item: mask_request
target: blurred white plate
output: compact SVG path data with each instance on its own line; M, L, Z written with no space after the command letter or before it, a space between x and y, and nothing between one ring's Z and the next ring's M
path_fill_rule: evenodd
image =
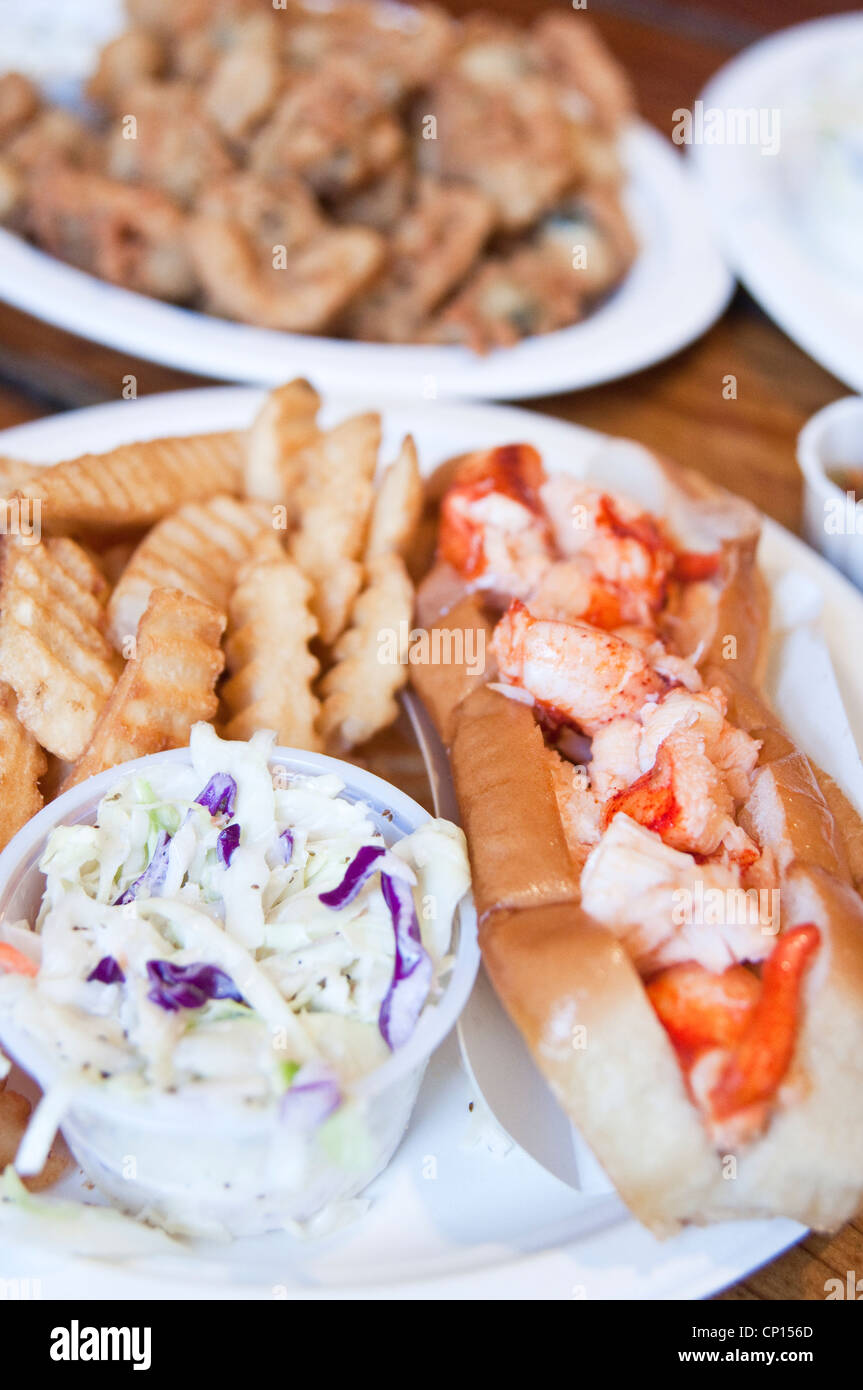
M302 1243L281 1234L227 1246L197 1245L187 1257L121 1263L73 1259L58 1249L11 1242L0 1227L0 1279L39 1278L44 1298L282 1298L325 1297L569 1299L695 1298L707 1295L739 1279L801 1237L801 1227L788 1221L736 1222L690 1231L660 1244L631 1219L616 1196L580 1193L547 1172L518 1147L508 1147L496 1126L483 1119L477 1091L462 1069L453 1037L432 1060L407 1137L386 1172L371 1186L372 1209L356 1223L324 1239ZM245 426L260 399L259 392L237 388L175 393L57 416L0 433L0 452L45 462L139 438ZM354 408L383 407L386 451L391 454L405 430L413 431L425 470L458 451L520 439L535 444L552 469L576 468L601 438L593 432L533 413L496 406L391 403L370 392L364 396L329 398L325 415L332 421ZM791 570L808 575L824 599L824 628L857 742L863 737L863 655L847 634L863 623L863 597L802 543L768 520L764 527L763 558L772 582ZM65 1183L67 1193L93 1200L74 1177Z
M724 310L733 282L715 249L687 171L671 144L646 125L636 124L624 139L624 156L628 174L627 205L641 242L641 253L623 285L606 304L582 324L480 357L463 348L369 344L255 328L167 304L108 284L67 265L0 228L0 299L63 329L127 353L193 373L226 380L274 384L297 375L311 376L322 389L379 390L382 383L391 395L419 398L522 398L587 387L634 373L671 355L701 335ZM77 0L68 38L68 64L50 37L51 0L39 0L36 19L18 26L13 13L7 23L17 65L41 79L62 100L74 99L74 82L82 72L83 13ZM110 28L116 5L102 2L91 55ZM11 0L0 0L0 32L3 15Z
M92 67L94 53L124 27L124 0L61 0L28 0L25 6L19 0L0 0L0 32L2 36L2 69L26 72L53 90L62 92L85 79Z
M802 180L784 161L791 153L780 135L780 150L774 155L762 154L757 144L693 144L689 150L692 166L704 191L712 222L729 260L747 288L782 329L823 366L852 388L863 391L863 282L843 272L807 229L805 193L798 188L795 202L791 186ZM780 111L782 128L793 129L798 116L798 97L818 73L828 78L831 63L845 63L850 52L863 54L863 13L822 18L778 33L759 42L721 68L699 96L705 109ZM863 225L857 232L863 243Z

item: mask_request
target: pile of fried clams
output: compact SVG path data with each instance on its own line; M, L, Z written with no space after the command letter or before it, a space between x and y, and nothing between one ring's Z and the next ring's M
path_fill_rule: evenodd
M633 107L626 79L583 13L543 12L526 31L485 15L458 22L432 6L413 8L351 0L316 9L288 0L282 9L260 0L128 0L129 27L103 49L87 89L87 116L48 104L30 81L16 72L0 77L0 221L48 252L100 278L144 294L264 328L395 343L465 344L480 353L583 320L622 281L637 250L620 198L619 134Z

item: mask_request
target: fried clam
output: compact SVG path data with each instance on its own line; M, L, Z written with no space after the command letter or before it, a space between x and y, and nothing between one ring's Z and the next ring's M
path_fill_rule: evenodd
M621 189L625 182L625 171L620 152L620 144L617 139L592 124L574 126L573 135L573 151L578 171L578 178L573 180L573 190L587 195L606 187L613 192Z
M0 848L4 847L12 837L42 806L43 800L38 781L47 771L46 755L34 736L21 724L16 714L17 697L9 685L0 682Z
M249 3L242 5L240 0L126 0L125 8L132 24L166 38L175 38L184 32L192 31L204 26L210 17L220 23L241 8L251 8Z
M125 111L127 94L142 83L161 77L167 64L167 56L164 45L156 35L141 28L132 28L118 35L101 49L96 67L87 84L86 91L89 99L107 110L118 114Z
M315 12L296 5L286 36L286 55L297 69L315 69L322 61L343 60L370 73L381 98L391 102L398 101L407 93L432 79L451 48L457 28L452 19L436 6L386 7L361 0L348 0L329 9Z
M328 201L328 210L339 224L358 224L371 227L384 234L392 233L410 206L415 173L408 157L402 157L371 182Z
M41 97L35 84L27 77L20 73L12 71L0 76L0 144L5 143L31 121L41 106Z
M625 212L615 191L608 187L594 187L569 199L541 223L534 238L534 244L544 252L556 254L562 264L574 268L582 291L587 300L595 302L619 283L634 260L638 247Z
M285 176L302 176L319 195L336 196L364 184L389 168L404 150L405 136L397 119L382 101L369 78L356 68L333 60L316 73L294 80L251 145L251 169L277 186Z
M284 85L284 69L275 39L273 16L262 14L253 17L240 28L235 41L217 56L206 78L202 98L203 110L225 138L234 144L245 142L272 112Z
M25 230L48 252L102 279L154 296L177 301L189 300L198 285L184 239L185 220L181 211L167 195L154 188L138 188L89 170L52 164L48 178L37 168L28 177L28 204L23 218Z
M468 21L458 56L457 70L477 83L506 90L527 80L536 83L557 105L565 123L561 128L566 143L566 155L570 163L570 187L583 187L595 181L621 183L623 175L617 148L616 130L597 122L589 98L569 80L562 77L557 65L551 62L544 46L525 38L524 31L481 16ZM614 66L613 60L595 36L592 43L601 48L606 60ZM572 19L566 18L562 27L568 31L574 28Z
M585 292L576 270L560 256L557 247L538 246L527 243L510 252L484 260L433 320L424 334L427 341L465 344L480 353L499 347L510 346L526 337L550 332L578 321L585 312Z
M137 629L133 651L116 686L97 723L90 742L60 789L65 790L92 775L131 759L187 745L193 723L213 720L219 703L213 690L225 663L219 642L225 626L225 614L195 596L168 588L157 588L151 593Z
M100 570L81 547L65 537L32 543L28 538L8 536L4 541L2 582L0 586L0 677L15 693L17 718L44 748L64 759L77 759L90 738L99 715L116 682L120 665L105 636L107 583Z
M168 587L199 598L225 613L239 567L250 556L255 541L272 529L272 513L267 505L220 495L205 502L187 504L157 523L139 544L113 590L108 605L108 632L118 650L127 649L154 589Z
M171 75L203 86L222 58L247 41L253 32L267 32L271 37L272 46L277 52L281 47L281 38L287 18L284 12L286 0L279 0L279 8L263 9L259 0L166 0L130 0L125 7L133 24L154 35L163 42L170 56Z
M425 175L418 180L414 201L389 238L384 275L347 313L348 335L366 339L400 342L416 340L424 320L468 272L495 223L494 205L478 190L463 184L446 184Z
M473 80L458 70L446 70L422 100L436 122L436 138L425 139L422 123L418 122L414 150L420 168L440 178L466 181L481 191L494 205L499 226L508 231L522 230L551 208L568 189L578 174L576 126L564 110L551 84L544 77L528 73L515 83Z
M570 17L548 10L537 19L530 33L530 47L544 69L577 110L580 105L587 118L609 132L615 132L634 114L635 104L633 90L623 69L615 60L592 23L584 15L578 15L576 23Z
M533 234L506 251L482 261L425 331L428 341L463 342L480 352L512 344L525 337L555 331L578 321L622 280L637 254L637 245L616 192L611 187L596 187L568 199L544 219Z
M488 13L468 15L459 28L456 47L447 66L467 79L484 86L494 86L506 89L526 77L535 76L540 69L522 28Z
M283 243L262 251L236 219L201 214L189 220L187 244L204 291L205 305L211 312L263 327L291 332L314 332L324 330L377 273L384 257L384 241L371 227L324 227L303 244L289 249Z
M297 489L304 473L304 450L318 438L317 414L321 404L320 397L307 381L297 379L269 392L254 421L246 439L244 459L244 490L248 497L280 504L287 508L286 522L294 518Z
M21 222L25 211L26 203L25 184L20 172L13 163L0 154L0 224L8 226L17 231L21 232Z
M362 558L374 493L373 484L381 438L381 422L379 414L370 413L349 418L326 432L305 451L303 477L297 492L298 527L291 541L292 556L315 586L312 608L319 625L321 639L327 647L335 641L346 624L363 579Z
M163 191L183 207L191 205L205 185L231 171L235 164L216 127L202 110L197 92L189 85L178 81L152 82L139 84L127 94L124 112L109 135L107 150L107 171L113 178Z
M274 254L278 247L290 252L305 245L314 237L326 229L326 221L314 196L299 178L285 178L277 187L248 171L239 171L209 183L202 191L195 210L200 217L236 224L248 238L262 261L272 265Z
M72 112L61 108L48 107L39 109L32 119L6 142L3 155L21 172L37 176L43 182L54 175L56 169L67 165L75 168L98 169L103 161L104 137Z
M316 750L322 746L314 728L321 704L311 690L320 665L308 648L318 629L309 607L313 586L300 570L277 546L257 547L249 561L241 568L229 606L229 624L225 647L228 675L221 692L225 716L222 736L232 739L248 739L257 729L275 729L279 745Z
M121 445L103 454L88 454L44 468L30 468L30 476L16 486L27 498L40 503L42 530L48 534L65 533L114 536L117 532L132 532L159 520L184 502L202 501L221 493L240 493L242 486L243 440L237 432L222 432L184 437L168 437Z
M638 247L623 207L613 189L595 188L570 199L540 224L533 242L544 252L556 254L561 263L574 268L586 299L595 302L621 281L635 258Z
M630 83L590 21L582 15L566 16L549 11L542 13L527 33L521 28L486 15L472 16L464 23L451 67L475 83L506 88L530 78L541 78L554 93L560 108L581 128L590 129L607 137L614 136L634 111L634 97Z

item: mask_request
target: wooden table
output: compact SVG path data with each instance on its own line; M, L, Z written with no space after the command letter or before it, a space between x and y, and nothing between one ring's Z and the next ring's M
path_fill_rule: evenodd
M846 390L790 342L741 291L722 320L703 339L671 360L624 382L533 402L529 407L610 432L629 435L717 479L793 530L800 529L801 487L794 456L795 436L809 415ZM771 6L751 0L618 0L609 4L590 0L590 13L634 78L643 114L667 135L674 109L690 105L708 77L731 54L775 26ZM139 395L209 383L89 344L0 305L0 429L54 410L119 398L124 376L135 374ZM728 1299L822 1299L826 1279L863 1269L863 1223L858 1219L831 1239L811 1238L721 1296ZM841 0L783 0L782 15L785 24L848 7ZM527 0L496 0L495 8L521 18L541 7ZM737 399L723 399L723 379L732 373L737 381ZM472 8L467 0L454 0L450 7L460 12ZM415 776L409 760L404 769L411 783Z

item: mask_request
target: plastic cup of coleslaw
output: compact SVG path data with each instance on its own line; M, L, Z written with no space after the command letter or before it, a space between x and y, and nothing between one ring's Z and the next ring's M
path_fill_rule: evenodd
M475 913L469 892L461 901L453 919L450 954L454 963L443 979L440 996L425 1006L410 1037L372 1070L352 1081L337 1112L325 1123L307 1130L283 1123L277 1102L263 1109L181 1088L176 1091L147 1087L131 1096L97 1086L64 1089L52 1043L34 1029L18 1027L0 1003L0 1045L41 1087L57 1111L66 1141L87 1178L117 1207L179 1234L203 1237L249 1236L306 1222L358 1194L386 1167L406 1130L429 1057L453 1027L471 991L479 964ZM145 775L156 763L192 763L188 747L124 763L69 790L37 814L0 853L0 926L23 919L35 922L46 881L38 865L50 833L56 826L93 823L102 796L128 774ZM361 803L389 846L432 819L419 804L381 779L357 767L323 755L275 747L269 755L270 768L290 777L334 774L345 786L339 798Z

